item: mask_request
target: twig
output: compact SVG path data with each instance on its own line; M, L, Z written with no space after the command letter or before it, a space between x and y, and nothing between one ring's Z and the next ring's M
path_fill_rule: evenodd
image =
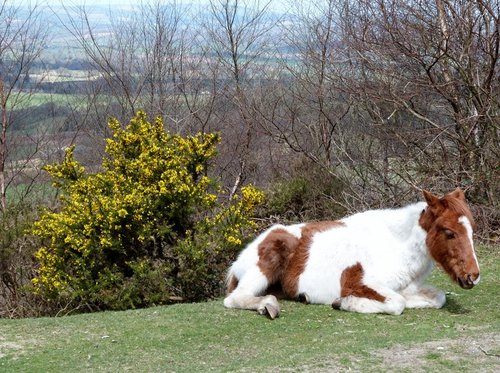
M478 346L481 351L487 356L500 357L500 354L496 354L490 353L486 351L480 346Z

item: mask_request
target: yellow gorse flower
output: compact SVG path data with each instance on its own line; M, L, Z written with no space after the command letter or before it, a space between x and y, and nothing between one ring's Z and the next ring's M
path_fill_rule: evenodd
M34 255L40 264L38 276L33 279L33 286L41 293L48 295L74 294L79 297L93 299L100 286L115 286L125 276L136 271L144 272L145 264L157 259L158 252L165 249L165 243L173 244L185 257L182 263L203 264L209 248L214 253L238 249L248 232L257 227L250 217L254 208L264 200L264 194L252 186L242 187L240 195L227 205L218 203L216 183L205 174L208 161L215 156L219 138L217 134L199 134L184 137L165 131L161 117L150 123L145 113L140 112L124 127L114 118L108 124L113 136L106 140L105 151L107 155L103 160L101 173L89 174L74 158L74 147L68 148L62 163L43 167L62 191L61 208L58 212L46 211L34 225L33 233L43 239L45 245Z

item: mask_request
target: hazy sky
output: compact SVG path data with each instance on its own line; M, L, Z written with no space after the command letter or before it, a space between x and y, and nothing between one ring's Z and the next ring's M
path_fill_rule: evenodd
M102 5L112 5L116 4L123 5L127 4L134 5L140 4L141 0L41 0L40 3L45 3L51 5L55 5L59 4L70 5L85 4L90 6L95 4ZM270 0L270 8L276 11L282 11L286 10L288 0ZM165 0L165 3L176 1L177 3L186 4L203 5L208 4L209 0ZM260 0L260 4L265 4L267 0ZM258 1L256 0L249 0L252 1Z

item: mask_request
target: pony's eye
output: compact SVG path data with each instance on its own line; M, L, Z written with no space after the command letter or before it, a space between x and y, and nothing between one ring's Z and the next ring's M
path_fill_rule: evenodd
M455 233L453 231L446 229L445 228L444 233L446 237L446 239L454 239L455 237Z

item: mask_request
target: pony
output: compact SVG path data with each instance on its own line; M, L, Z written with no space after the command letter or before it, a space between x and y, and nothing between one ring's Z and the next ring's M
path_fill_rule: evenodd
M423 191L424 201L412 204L402 208L371 210L355 214L336 221L322 221L288 225L274 225L262 233L242 251L227 272L227 295L223 302L225 307L254 310L273 319L280 315L280 306L276 295L292 300L315 304L330 304L335 309L364 313L382 313L400 315L405 308L441 308L446 302L445 292L424 283L436 263L461 287L468 290L480 282L479 264L474 250L473 235L475 224L463 191L458 188L440 198L428 191Z

